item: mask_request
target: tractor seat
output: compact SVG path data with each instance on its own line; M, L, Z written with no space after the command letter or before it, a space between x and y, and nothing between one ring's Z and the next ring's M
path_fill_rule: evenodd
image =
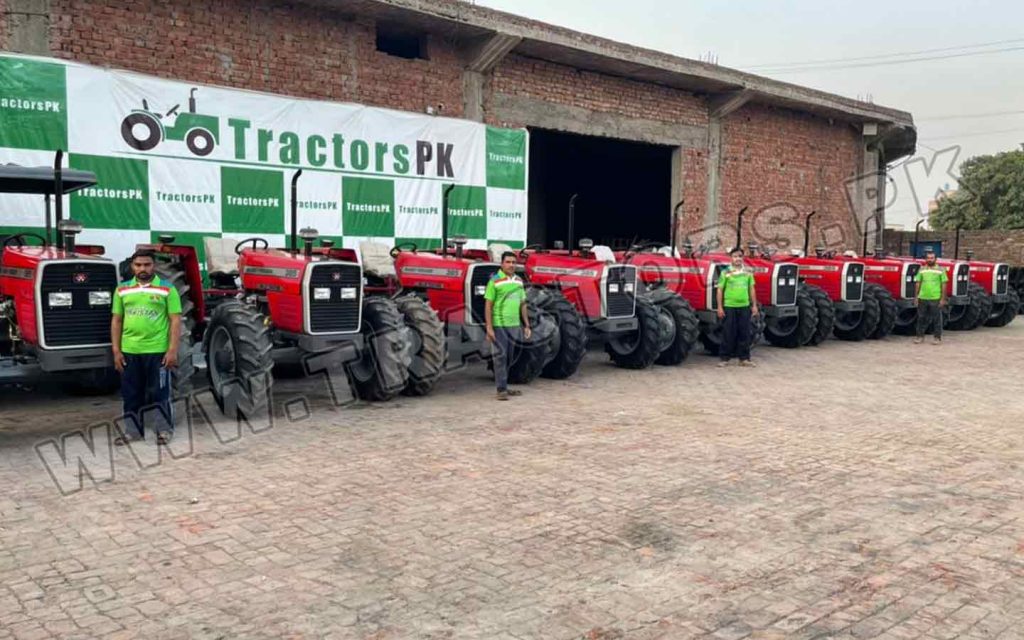
M228 238L214 237L204 237L203 241L205 250L208 275L215 288L236 288L235 280L238 276L238 258L234 251L237 240Z
M363 241L359 243L359 251L364 270L369 275L381 278L393 278L397 276L394 266L394 263L390 253L390 248L383 244L377 242L367 241Z
M607 263L615 263L616 259L614 253L610 247L605 245L595 245L592 249L593 256L596 260Z
M489 256L491 261L500 264L502 260L502 254L506 252L514 252L510 245L502 243L491 243L488 248Z

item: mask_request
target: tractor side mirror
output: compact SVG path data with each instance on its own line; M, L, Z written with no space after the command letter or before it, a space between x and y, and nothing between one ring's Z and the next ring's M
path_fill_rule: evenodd
M64 248L69 253L75 252L75 238L83 229L83 225L77 221L70 219L65 219L58 222L58 231L64 239Z
M312 255L312 250L314 242L319 238L319 234L316 229L307 227L300 230L298 234L302 241L304 246L304 253L306 258L310 258Z

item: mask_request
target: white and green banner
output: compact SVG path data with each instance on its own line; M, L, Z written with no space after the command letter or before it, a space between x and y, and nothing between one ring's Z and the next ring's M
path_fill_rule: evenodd
M78 242L105 245L108 257L119 259L130 254L136 244L150 242L163 232L201 248L203 236L263 237L273 246L284 246L288 232L292 176L302 168L297 194L299 227L311 226L340 245L353 248L366 238L390 245L411 241L424 248L440 247L443 190L454 184L449 200L449 235L467 235L470 248L483 248L492 241L522 247L526 240L528 135L525 130L501 129L467 121L347 104L309 100L174 81L49 59L0 54L0 164L53 165L53 151L65 149L67 166L95 172L99 184L66 197L66 212L86 227ZM44 225L43 198L4 194L0 196L0 234L16 230L39 231Z

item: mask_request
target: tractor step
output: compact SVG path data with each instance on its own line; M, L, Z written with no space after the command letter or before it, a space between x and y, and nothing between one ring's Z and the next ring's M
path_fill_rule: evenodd
M611 334L627 332L636 330L638 326L638 321L636 317L630 317L628 318L622 318L604 319L592 322L588 328L591 332L605 334Z

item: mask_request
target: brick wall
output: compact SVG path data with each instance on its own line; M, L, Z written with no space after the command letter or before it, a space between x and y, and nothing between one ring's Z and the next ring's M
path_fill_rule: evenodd
M974 259L993 262L1003 262L1013 265L1024 265L1024 230L980 230L978 231L962 231L960 242L960 259L966 258L966 250L970 249L974 251ZM909 254L915 233L911 231L894 232L888 230L885 234L885 247L888 252L893 253ZM955 246L955 231L934 231L922 230L919 235L919 242L941 241L943 256L952 258Z
M787 110L747 104L723 120L722 185L720 212L722 222L734 227L737 213L744 206L750 207L744 219L744 243L755 237L762 244L792 243L802 247L803 217L813 210L818 212L812 227L811 246L826 244L832 247L857 247L861 237L844 188L844 181L857 175L861 159L858 134L847 124ZM732 243L735 236L721 239Z
M8 9L6 0L0 0L0 50L6 49L7 45L7 13Z
M373 21L346 18L341 12L262 0L172 0L107 0L100 2L77 0L52 0L51 49L54 56L99 65L109 65L154 75L304 97L353 102L423 112L426 106L444 103L454 117L462 114L461 66L452 47L435 37L428 44L429 60L406 60L377 52Z

